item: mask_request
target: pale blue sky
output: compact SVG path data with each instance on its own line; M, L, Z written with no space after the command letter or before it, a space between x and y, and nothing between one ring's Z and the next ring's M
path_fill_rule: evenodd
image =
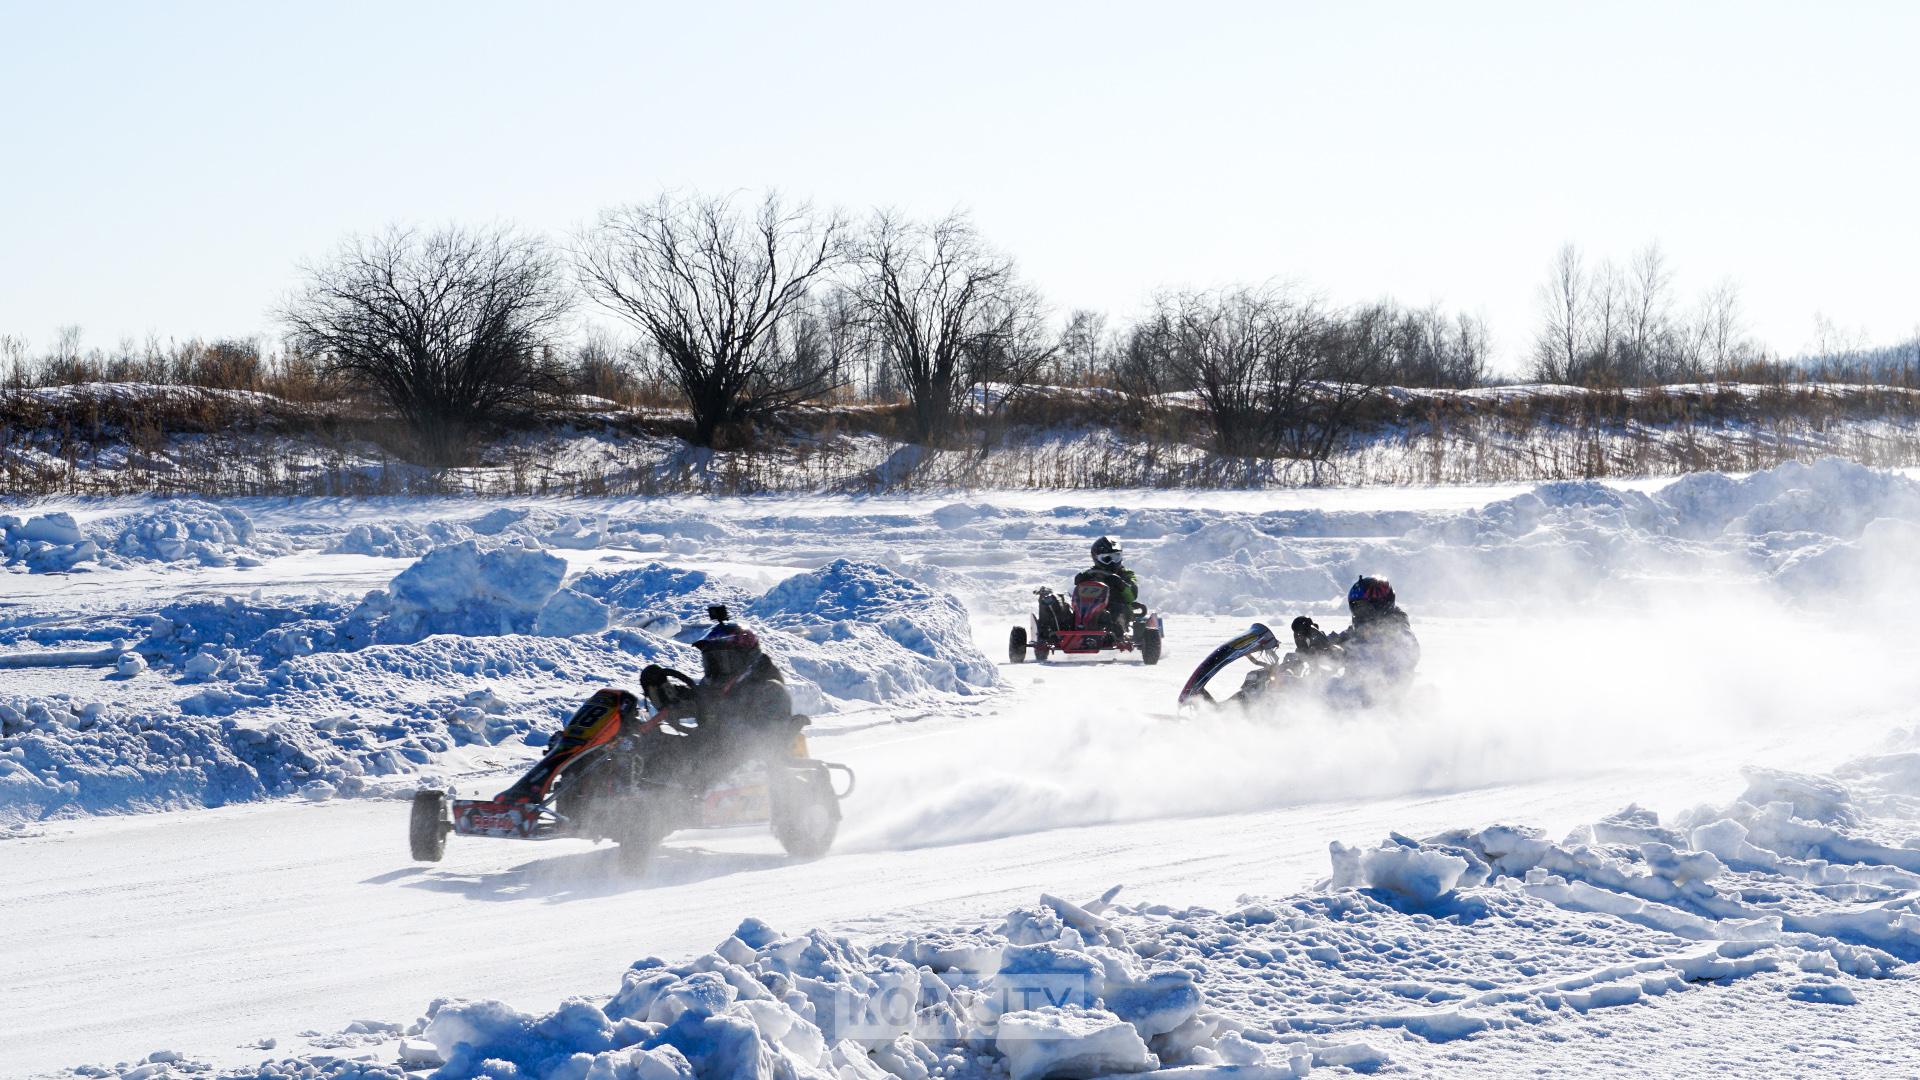
M718 190L770 187L857 211L880 203L927 214L965 206L1055 303L1132 314L1157 287L1291 276L1342 302L1387 294L1481 310L1503 355L1518 357L1532 335L1535 287L1562 241L1619 258L1658 238L1688 293L1736 277L1754 331L1788 351L1811 343L1814 312L1883 340L1920 326L1920 73L1920 3L1165 4L63 3L0 1L0 329L43 346L61 324L80 324L95 345L130 336L241 335L273 329L267 310L294 280L294 262L386 222L505 221L553 233L666 186Z

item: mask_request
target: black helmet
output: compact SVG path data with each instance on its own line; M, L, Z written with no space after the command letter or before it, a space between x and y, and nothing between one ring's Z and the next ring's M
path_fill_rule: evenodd
M1396 603L1394 591L1387 579L1371 576L1361 576L1349 590L1348 601L1351 615L1356 622L1363 622L1393 610Z
M1120 569L1123 564L1123 552L1120 542L1111 536L1102 536L1092 544L1091 551L1094 564L1111 569Z
M753 667L763 656L757 637L752 631L727 619L725 608L717 606L709 612L720 620L706 635L693 643L702 655L703 675L708 681L722 682L731 679Z

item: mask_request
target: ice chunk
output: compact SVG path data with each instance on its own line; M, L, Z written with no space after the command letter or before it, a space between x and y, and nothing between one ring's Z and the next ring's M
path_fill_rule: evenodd
M1119 1073L1142 1072L1159 1065L1134 1027L1108 1011L1075 1006L1052 1007L1008 1013L999 1019L994 1045L1005 1057L1011 1080L1040 1080L1044 1078L1087 1078Z
M610 623L610 610L603 601L568 588L562 588L555 592L542 608L536 619L534 631L542 636L569 637L597 633L607 628Z
M71 545L80 543L87 539L70 513L57 512L28 519L17 531L18 536L29 541L57 545Z

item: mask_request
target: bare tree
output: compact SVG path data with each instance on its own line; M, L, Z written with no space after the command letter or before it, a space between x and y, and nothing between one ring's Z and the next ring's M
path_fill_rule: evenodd
M323 373L340 377L377 395L409 426L423 461L442 466L460 464L483 429L557 384L551 346L572 302L562 272L544 242L499 227L475 230L451 227L428 232L394 228L376 236L349 238L331 259L304 267L305 281L279 311L291 346L317 358Z
M1076 309L1069 314L1067 323L1061 331L1057 364L1062 381L1075 385L1092 386L1101 373L1105 351L1108 346L1107 317L1101 312L1085 309Z
M1436 305L1402 317L1406 326L1405 354L1391 378L1402 385L1424 387L1469 388L1478 385L1485 379L1490 348L1488 331L1483 319L1463 312L1450 318Z
M965 215L957 213L925 226L883 211L876 214L859 247L856 296L885 363L911 404L913 432L919 442L933 442L950 433L972 389L997 386L1002 401L1028 386L1053 353L1038 294L1018 279L1012 260L989 247Z
M1323 461L1350 427L1360 405L1382 384L1388 347L1383 338L1394 330L1383 306L1360 310L1345 324L1329 316L1316 302L1270 286L1169 294L1160 298L1150 323L1149 340L1162 354L1170 383L1190 389L1200 401L1221 452L1245 456L1285 455Z
M1570 242L1561 248L1550 271L1548 280L1541 290L1542 324L1536 339L1534 373L1536 379L1543 382L1567 382L1578 376L1585 350L1588 327L1586 271L1578 248Z
M1659 244L1649 244L1635 255L1628 273L1628 327L1624 346L1625 362L1641 374L1658 379L1666 377L1667 362L1665 343L1669 339L1672 302L1671 287L1672 275Z
M587 292L598 305L636 328L648 341L669 376L688 400L697 445L712 446L722 424L764 417L793 404L821 396L834 386L833 371L820 350L798 348L793 326L818 282L843 259L844 221L836 214L817 215L808 204L789 206L771 192L752 210L742 210L733 197L660 195L654 202L607 210L575 246L575 263Z
M3 371L6 384L10 389L19 389L28 384L28 368L29 344L26 339L11 335L0 335L0 371Z
M1735 373L1740 365L1751 358L1752 349L1744 337L1744 324L1740 306L1739 285L1730 279L1724 279L1702 299L1697 319L1699 367L1717 376L1726 376Z
M1590 318L1591 343L1581 371L1577 373L1578 381L1619 383L1633 381L1633 373L1622 371L1619 363L1617 341L1627 314L1624 279L1619 269L1610 259L1602 261L1589 278L1589 295L1586 305Z

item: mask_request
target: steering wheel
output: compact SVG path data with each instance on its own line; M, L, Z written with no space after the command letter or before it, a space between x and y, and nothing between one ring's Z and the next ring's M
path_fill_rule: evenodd
M655 698L654 690L662 688L669 682L676 681L686 688L689 693L697 693L697 685L694 679L679 670L663 666L658 668L659 682L652 688L642 687L648 691L648 699L655 707L662 724L683 735L690 735L697 729L698 724L685 724L682 719L668 713L664 693Z

